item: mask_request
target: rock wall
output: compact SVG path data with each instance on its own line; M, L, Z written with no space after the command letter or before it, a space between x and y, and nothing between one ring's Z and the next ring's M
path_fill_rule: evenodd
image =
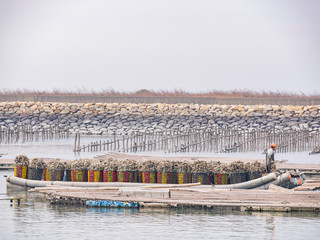
M9 127L15 127L16 125L29 124L33 126L46 127L52 125L69 126L72 132L79 131L84 134L106 135L115 133L118 134L129 134L133 132L160 131L167 129L190 128L225 127L237 127L243 129L257 128L268 129L276 129L285 130L306 128L310 131L318 131L320 127L320 105L306 106L251 105L216 105L184 104L161 104L107 103L71 103L49 102L0 102L0 126Z

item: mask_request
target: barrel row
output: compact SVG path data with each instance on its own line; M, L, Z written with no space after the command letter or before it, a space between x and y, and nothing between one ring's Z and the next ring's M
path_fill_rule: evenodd
M134 171L118 171L96 170L56 170L47 168L41 169L20 165L14 165L14 175L21 178L34 180L53 181L62 181L85 182L122 182L145 183L174 184L182 184L191 183L212 184L219 185L239 183L258 178L263 176L264 172L245 172L223 173L215 173L211 172L207 173L174 172L160 172L152 171L148 172Z

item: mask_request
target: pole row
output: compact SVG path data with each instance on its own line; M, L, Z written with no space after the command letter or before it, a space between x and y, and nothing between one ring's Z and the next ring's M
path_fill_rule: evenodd
M24 125L22 126L17 126L13 128L9 128L1 126L0 127L0 144L3 143L7 144L21 142L23 143L26 142L40 141L55 139L62 139L69 138L70 134L69 132L69 128L66 127L52 126L46 128L42 128L34 127L30 125Z
M75 137L74 152L92 152L103 151L126 152L131 152L158 151L167 153L188 152L237 152L260 151L266 151L272 142L277 144L277 152L285 152L308 151L318 148L320 145L320 131L310 132L307 130L269 130L257 129L249 130L235 129L216 128L212 129L208 129L168 130L160 132L156 132L136 133L118 138L115 134L111 139L104 141L96 141L86 145L80 145L80 133L76 133Z

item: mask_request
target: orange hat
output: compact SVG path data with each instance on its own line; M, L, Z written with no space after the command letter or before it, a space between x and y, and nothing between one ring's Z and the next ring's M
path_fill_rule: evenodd
M272 143L274 144L271 144L271 148L276 148L276 144Z

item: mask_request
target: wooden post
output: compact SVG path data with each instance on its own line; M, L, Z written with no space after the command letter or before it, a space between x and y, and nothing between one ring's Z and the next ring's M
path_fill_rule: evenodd
M74 152L76 152L77 148L77 135L78 137L77 133L75 133L75 137L74 146Z
M123 134L122 139L122 152L125 152L125 138Z
M79 151L81 151L80 144L80 132L78 132L78 147Z

